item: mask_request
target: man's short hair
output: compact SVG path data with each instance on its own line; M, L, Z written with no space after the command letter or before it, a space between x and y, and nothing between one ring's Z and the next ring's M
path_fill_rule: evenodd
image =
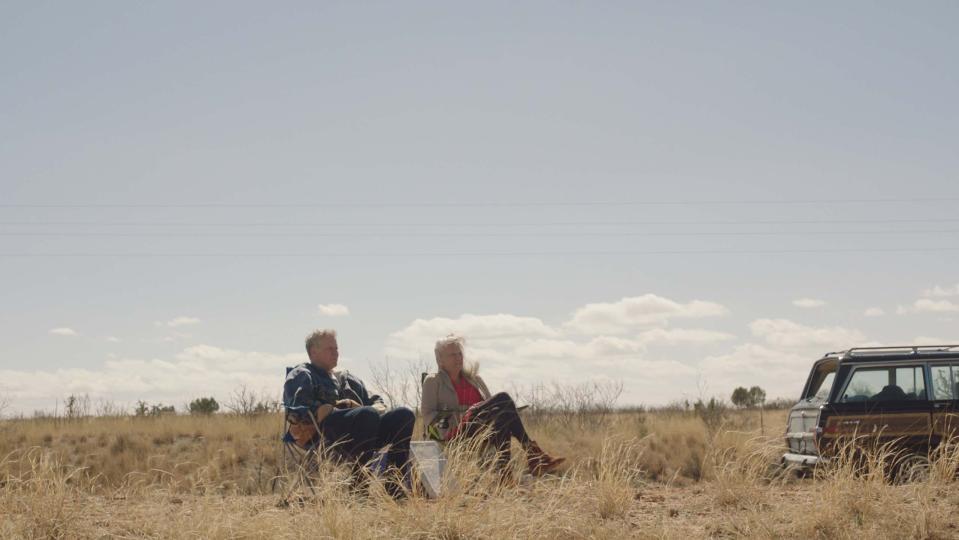
M435 359L439 362L441 352L448 347L455 345L463 352L465 344L465 338L451 334L446 337L436 342L434 349Z
M336 339L337 335L336 331L331 329L319 329L314 331L306 337L305 344L306 352L309 354L311 348L316 347L322 340L330 338Z

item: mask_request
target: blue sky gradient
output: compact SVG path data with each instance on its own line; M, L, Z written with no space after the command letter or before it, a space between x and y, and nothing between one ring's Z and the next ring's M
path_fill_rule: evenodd
M954 30L959 8L954 2L736 3L522 3L336 3L168 2L164 4L5 2L0 5L0 290L0 392L17 412L51 407L71 392L127 403L142 399L181 403L202 394L224 396L239 384L276 391L284 364L301 359L301 339L315 326L340 329L343 366L367 376L371 363L429 360L432 341L451 331L464 332L493 387L612 378L625 382L624 403L663 403L704 392L726 395L733 385L765 385L773 396L797 394L811 360L826 350L862 344L958 341L959 183L958 39ZM592 303L606 325L576 323L578 311ZM318 305L347 305L349 315L323 316ZM703 311L695 300L722 307Z

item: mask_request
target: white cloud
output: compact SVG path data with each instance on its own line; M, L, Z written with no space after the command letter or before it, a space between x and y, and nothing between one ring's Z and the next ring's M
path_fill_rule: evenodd
M49 334L53 335L71 337L76 337L80 335L78 332L71 328L65 327L52 328L54 329L49 330Z
M877 317L885 315L885 311L881 308L877 307L869 307L864 312L864 316L869 317Z
M338 304L320 304L318 307L318 313L323 316L334 317L345 316L349 316L349 310L346 305Z
M959 296L959 283L955 284L957 285L944 287L937 285L931 288L923 290L921 294L925 297L944 297Z
M628 335L619 334L589 335L569 331L568 327L554 328L537 318L500 313L489 315L464 315L457 318L417 319L404 328L390 335L385 348L386 356L393 361L422 361L428 369L433 369L433 347L436 340L452 333L465 336L467 361L479 361L482 367L481 372L491 388L509 389L514 386L527 387L552 383L577 384L596 379L623 381L625 388L623 400L629 403L663 403L676 398L675 389L683 386L697 374L693 367L674 358L650 358L647 348L652 345L667 345L691 344L697 347L735 339L732 335L717 331L698 329L653 328Z
M826 305L826 302L824 300L811 298L801 298L793 301L792 304L795 306L806 309L818 308Z
M465 314L455 319L440 317L428 319L416 319L405 328L390 335L386 353L403 354L412 351L428 351L431 355L436 341L450 334L464 336L470 345L481 345L488 342L512 342L531 339L559 337L559 333L541 320L533 317L525 317L502 313L490 315L481 315Z
M199 318L184 316L179 316L167 321L163 322L158 320L155 324L157 326L163 326L173 328L183 326L199 324L201 322Z
M729 310L717 303L695 300L685 304L652 294L646 294L638 297L626 297L616 302L588 304L576 310L571 319L564 326L570 330L586 334L619 334L646 327L666 325L671 319L713 317L727 314Z
M113 336L109 336L105 338L105 341L111 343L119 343L121 340L118 338Z
M861 332L841 327L810 327L785 319L759 319L750 323L749 327L753 335L762 339L771 346L796 348L823 347L835 349L844 349L862 344L867 340Z
M602 379L622 381L625 389L623 399L629 402L665 402L676 397L673 393L696 373L695 368L674 359L648 358L644 341L616 336L597 336L583 342L567 339L544 338L512 343L489 343L482 347L467 347L467 359L479 361L482 367L481 372L491 388L528 387L557 383L575 385L591 380Z
M584 343L580 343L569 340L535 340L521 344L514 349L515 354L520 357L538 360L555 359L602 360L603 358L642 354L646 351L646 345L641 341L612 336L595 337Z
M595 336L587 342L576 341L567 336L564 331L551 327L538 318L502 314L478 315L467 314L455 319L447 318L417 319L405 328L390 335L386 350L387 356L404 357L431 357L435 342L446 335L453 334L464 336L472 351L515 350L534 357L555 357L564 355L570 358L594 358L602 352L627 351L634 353L642 353L648 344L710 343L735 339L734 335L716 331L696 329L673 329L655 328L635 334L633 338L605 335Z
M279 396L286 367L306 361L304 353L277 354L235 350L206 345L198 345L183 349L171 358L109 358L100 367L90 369L0 370L0 395L8 396L14 406L26 411L36 408L52 408L55 403L71 394L87 394L94 400L103 399L130 404L140 399L151 402L162 402L180 407L188 401L201 396L213 396L222 403L229 398L234 390L243 385L255 392L266 391L272 396Z
M959 304L956 304L949 300L935 300L925 298L916 300L911 306L898 306L897 313L901 315L906 314L933 313L946 313L959 312Z
M672 329L657 328L640 333L638 337L641 342L649 344L656 343L676 344L683 343L707 343L727 341L736 339L736 336L728 333L716 331L697 329Z
M707 357L700 365L702 376L712 395L717 395L728 399L733 389L739 386L760 386L766 391L769 398L781 397L798 398L810 369L815 360L819 357L815 354L801 354L795 351L784 351L759 344L747 343L738 346L730 353Z

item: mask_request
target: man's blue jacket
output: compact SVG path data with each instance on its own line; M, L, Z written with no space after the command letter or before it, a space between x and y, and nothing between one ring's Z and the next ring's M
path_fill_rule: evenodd
M351 399L363 406L377 406L381 409L385 409L385 404L379 395L370 395L362 381L347 371L334 371L332 374L316 367L309 361L292 368L285 379L283 402L289 412L304 421L306 410L315 413L317 408L323 404L335 405L335 402L341 399Z

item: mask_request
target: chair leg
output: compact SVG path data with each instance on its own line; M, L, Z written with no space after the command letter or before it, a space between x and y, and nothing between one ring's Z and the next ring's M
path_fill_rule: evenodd
M306 484L314 498L317 496L312 476L310 474L316 467L315 462L317 458L317 454L311 450L304 456L304 462L308 464L309 468L304 467L302 470L302 475L304 483Z
M293 463L295 471L292 475L292 480L284 498L288 501L300 484L305 484L309 489L312 495L316 498L316 492L314 484L310 474L313 467L312 461L316 455L314 450L308 450L301 453L299 450L295 450L290 444L286 446L288 455Z

